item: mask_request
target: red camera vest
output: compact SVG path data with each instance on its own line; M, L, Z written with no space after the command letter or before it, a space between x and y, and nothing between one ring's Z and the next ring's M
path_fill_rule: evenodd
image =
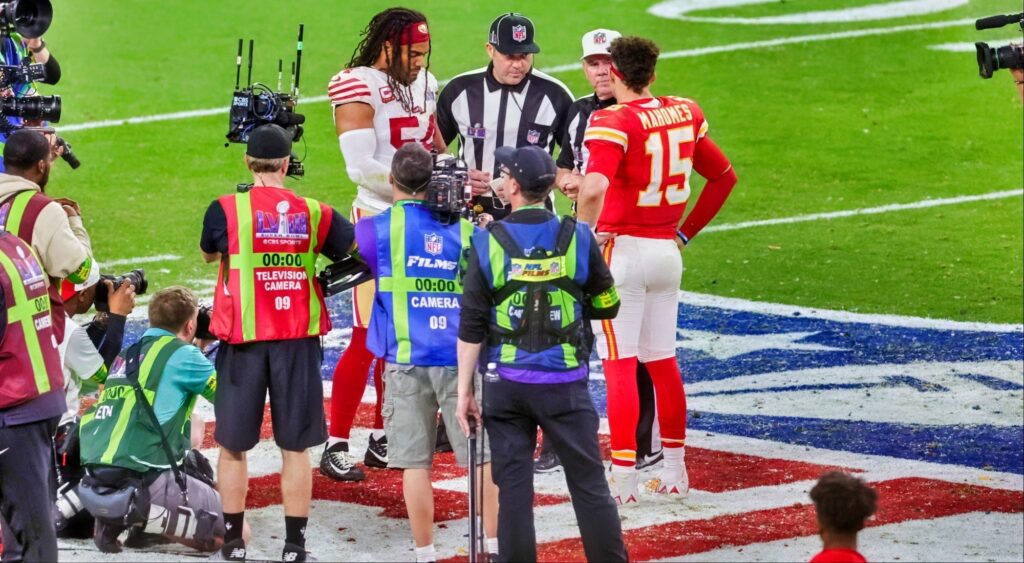
M227 219L229 248L227 257L221 262L210 329L217 337L234 344L256 341L285 340L319 336L327 333L331 327L321 288L315 277L315 265L331 224L332 213L330 208L313 199L301 198L286 188L256 187L248 192L224 196L219 199Z

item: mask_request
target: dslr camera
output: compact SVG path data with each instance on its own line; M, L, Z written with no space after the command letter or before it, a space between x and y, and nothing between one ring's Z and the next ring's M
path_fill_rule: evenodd
M254 40L249 40L247 87L240 87L243 46L243 40L239 38L238 51L236 62L236 81L229 112L229 129L226 137L230 143L247 143L251 132L257 127L268 124L279 125L291 133L293 142L297 142L302 138L305 116L295 112L298 101L304 26L300 24L299 29L296 60L292 65L292 84L287 92L282 92L283 61L279 60L277 91L273 90L264 84L251 82ZM293 153L290 159L287 174L293 177L304 176L303 162Z
M993 48L983 42L975 42L980 77L986 79L991 78L997 69L1024 68L1024 45L1008 45L997 48ZM980 30L998 28L1016 23L1024 32L1024 13L1018 14L1000 15L983 18L976 21L976 29Z
M121 276L101 275L99 281L96 286L94 305L97 311L109 313L109 291L105 282L107 280L111 280L115 292L121 285L126 280L134 286L136 295L140 295L145 294L148 289L148 282L143 269L136 269Z

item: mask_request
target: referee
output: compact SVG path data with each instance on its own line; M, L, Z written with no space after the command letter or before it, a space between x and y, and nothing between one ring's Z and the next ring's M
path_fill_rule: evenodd
M496 219L504 218L511 211L490 192L490 181L500 176L494 153L497 148L536 145L553 154L555 144L561 142L566 130L566 113L573 100L571 92L562 82L533 68L534 54L541 50L534 40L535 30L531 20L519 14L509 13L500 16L491 23L486 49L491 61L487 67L462 74L451 80L441 92L437 107L437 124L447 145L458 136L461 155L470 169L470 178L475 201Z

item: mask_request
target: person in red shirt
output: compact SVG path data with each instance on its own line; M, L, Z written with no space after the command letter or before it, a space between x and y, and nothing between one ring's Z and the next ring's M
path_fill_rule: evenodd
M857 550L857 533L864 528L865 522L876 511L877 492L862 480L841 471L832 471L824 474L810 492L810 496L815 505L820 536L823 542L824 549L810 560L810 563L866 563L866 559Z
M622 305L617 318L594 324L598 352L603 362L607 387L612 456L611 491L621 505L637 502L636 436L639 408L636 374L638 361L645 365L654 383L665 462L658 477L646 484L655 493L687 495L689 486L684 460L686 417L685 394L676 355L676 330L678 319L678 293L683 264L677 243L685 246L716 215L738 179L728 159L708 136L708 124L700 107L692 100L671 96L655 97L651 92L659 50L652 41L637 37L622 37L611 42L611 85L618 104L593 112L583 140L590 154L578 200L578 219L595 226L599 241L606 241L603 252L612 272ZM695 205L680 227L691 191L690 178L694 171L708 180Z

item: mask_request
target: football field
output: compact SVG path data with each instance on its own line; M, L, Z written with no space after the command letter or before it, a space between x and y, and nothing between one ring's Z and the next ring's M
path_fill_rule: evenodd
M1007 70L986 81L978 78L973 43L1022 41L1018 26L976 32L973 19L1021 10L1020 0L716 0L476 3L440 1L406 3L427 13L433 37L430 69L441 81L486 64L486 26L501 12L515 9L535 21L540 52L534 65L564 81L577 97L589 93L578 60L582 33L601 26L652 38L663 50L653 92L694 98L704 109L712 136L736 167L739 183L715 221L685 250L678 351L690 399L689 463L694 491L684 504L652 498L622 515L630 551L637 559L807 560L819 546L806 492L825 466L861 471L883 494L879 514L863 537L862 552L874 559L1020 560L1024 555L1024 423L1024 116L1021 99ZM255 38L254 79L276 87L278 59L293 60L298 24L305 24L300 111L305 115L305 177L288 186L347 212L355 191L345 172L325 94L328 79L347 63L363 25L389 2L54 0L55 20L45 39L64 70L61 83L40 91L63 96L63 117L57 128L84 164L77 171L56 163L47 193L79 201L96 256L110 275L145 267L153 289L178 283L211 299L217 268L203 264L197 249L203 213L210 201L248 180L241 145L224 146L238 38ZM408 560L411 556L398 472L374 471L361 486L315 480L310 549L323 560ZM538 534L543 558L581 558L561 474L538 480ZM254 455L255 486L250 513L259 538L253 551L276 558L283 530L276 488L277 456L267 441ZM439 465L438 546L442 557L459 557L465 542L465 480L447 457ZM330 300L336 328L329 338L324 370L328 379L351 326L346 295ZM92 561L91 542L62 543L62 557ZM600 411L604 413L604 383L597 372L590 385ZM354 437L359 452L366 431Z

